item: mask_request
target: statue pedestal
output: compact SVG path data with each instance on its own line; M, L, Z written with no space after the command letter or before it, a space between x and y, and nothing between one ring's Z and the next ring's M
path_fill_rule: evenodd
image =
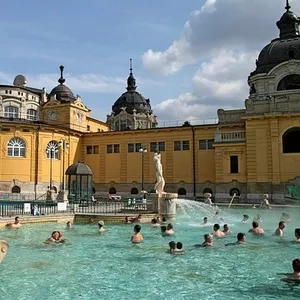
M59 202L63 202L68 203L68 192L64 190L63 190L59 192L57 197L57 201Z
M178 198L178 194L176 193L168 193L154 194L154 193L148 195L147 199L152 200L153 204L152 208L153 212L155 212L166 217L167 219L171 219L176 217L176 204L174 200Z

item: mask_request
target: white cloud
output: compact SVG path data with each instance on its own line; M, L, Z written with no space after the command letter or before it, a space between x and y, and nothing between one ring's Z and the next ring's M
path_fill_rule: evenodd
M192 79L192 91L185 91L175 99L167 99L153 108L160 119L198 119L215 117L219 108L244 108L244 100L248 95L247 77L255 68L255 61L260 50L273 39L279 36L279 32L275 24L284 12L285 0L207 0L201 8L191 13L178 40L174 41L166 50L155 51L151 49L144 53L143 58L144 66L151 71L166 75L177 72L183 67L190 64L197 64L201 59L200 67ZM300 1L290 1L293 11L300 14Z

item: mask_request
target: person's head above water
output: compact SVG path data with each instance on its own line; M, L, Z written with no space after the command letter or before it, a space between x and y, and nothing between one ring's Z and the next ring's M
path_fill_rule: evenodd
M249 219L249 216L245 214L243 216L244 219Z
M173 241L169 242L170 251L171 250L175 250L176 246L176 245L175 241Z
M161 226L161 232L164 233L167 231L167 227L165 226Z
M166 217L163 216L162 218L162 222L166 222L166 220L167 222Z
M15 224L16 224L20 223L18 215L16 218L15 216Z
M212 240L212 238L210 234L205 234L204 237L205 242L206 242L210 243Z
M206 217L204 217L203 220L206 224L208 220L208 218Z
M300 238L300 228L296 228L295 231L295 236L296 238Z
M285 227L285 222L284 221L280 221L278 225L279 228L283 230Z
M157 219L155 218L153 218L151 222L153 224L157 224Z
M252 227L254 228L258 228L259 226L258 222L254 221L252 223Z
M141 230L141 226L139 225L135 225L134 227L134 231L135 233L139 233Z
M173 229L173 226L170 222L167 226L167 230L169 230Z
M292 265L294 272L295 272L299 273L300 271L300 259L294 259L292 263Z
M223 227L224 230L227 231L229 230L229 228L227 224L224 224Z
M237 239L240 243L241 242L245 241L245 234L243 233L238 233L237 235Z
M213 229L214 231L218 231L220 229L220 225L218 224L214 224Z
M177 242L176 248L180 250L183 248L183 244L181 242Z

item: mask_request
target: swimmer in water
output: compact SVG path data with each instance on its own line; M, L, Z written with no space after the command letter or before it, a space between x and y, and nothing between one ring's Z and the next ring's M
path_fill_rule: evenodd
M256 214L258 215L252 220L258 223L262 223L262 221L263 223L262 218L260 214Z
M127 224L130 224L131 222L128 216L126 216L123 222Z
M221 231L220 230L220 225L218 224L214 224L213 229L214 230L212 234L213 236L217 238L221 238L225 237L225 233Z
M283 212L281 216L280 221L285 221L283 222L289 223L291 221L290 216L290 215L284 212Z
M49 239L46 240L46 243L63 243L66 241L63 238L62 233L59 231L54 231Z
M254 221L252 223L252 227L249 231L249 232L254 234L255 235L262 235L264 234L264 230L261 228L259 226L258 222Z
M104 221L99 221L98 224L98 231L101 233L106 231L106 229L104 227Z
M166 217L163 216L162 219L161 224L166 224L167 222Z
M285 227L285 223L284 221L280 221L278 225L278 227L275 232L276 237L277 236L281 236L283 235L283 231Z
M213 246L213 240L211 235L209 234L205 234L204 237L204 241L203 243L199 245L195 245L195 247L209 247Z
M168 235L166 234L167 228L166 226L161 226L161 234L164 236Z
M166 230L166 234L169 235L173 235L175 232L173 228L173 226L170 222L167 226Z
M217 219L221 218L220 217L219 211L216 211L215 216L213 216Z
M175 241L171 241L170 243L169 241L169 253L173 254L175 250L176 246L176 242Z
M208 223L208 219L209 218L205 217L204 216L202 225L207 225Z
M0 240L0 264L6 255L9 247L9 243L8 245L7 241L4 240Z
M16 218L15 216L15 221L12 223L10 223L6 224L6 227L15 229L19 229L21 226L20 220L18 216Z
M226 235L232 234L232 232L229 228L227 224L224 224L223 229L223 233Z
M134 228L134 234L131 238L131 242L134 243L141 243L143 241L143 237L141 233L140 232L141 230L141 226L139 225L135 225Z
M300 259L294 259L292 263L293 273L289 273L283 274L287 277L280 280L287 282L299 282L300 284Z
M296 243L300 243L300 228L296 228L294 233L296 240L295 241Z
M151 227L160 227L160 225L157 220L157 218L153 218L151 221Z
M72 229L72 224L69 220L66 225L67 230L68 229Z
M249 219L249 216L245 214L243 216L242 223L247 223Z
M229 246L240 245L246 244L246 235L243 233L238 233L237 236L237 241L235 243L231 243L225 244L225 246Z
M183 248L183 244L181 242L177 242L176 247L173 253L173 254L177 254L176 255L185 253L185 250Z

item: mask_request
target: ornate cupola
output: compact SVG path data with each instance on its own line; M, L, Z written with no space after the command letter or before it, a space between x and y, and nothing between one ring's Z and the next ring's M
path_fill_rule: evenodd
M112 113L107 116L107 122L112 130L129 130L151 128L156 126L156 116L153 114L150 103L150 99L143 98L143 95L136 91L137 87L136 84L136 80L133 74L132 59L130 59L130 73L127 79L127 91L124 93L117 99L112 107Z
M290 12L291 7L289 3L289 0L286 0L286 8L285 6L286 11L282 16L280 20L277 23L277 27L279 28L280 32L280 38L282 39L291 38L297 36L299 36L299 31L300 19L296 14L291 11Z
M60 67L60 71L61 75L59 79L58 78L59 86L58 84L55 88L54 87L50 93L50 98L52 97L56 97L56 101L57 100L61 102L73 102L77 99L72 92L70 88L69 88L64 84L65 82L65 80L63 76L64 67L62 64Z

